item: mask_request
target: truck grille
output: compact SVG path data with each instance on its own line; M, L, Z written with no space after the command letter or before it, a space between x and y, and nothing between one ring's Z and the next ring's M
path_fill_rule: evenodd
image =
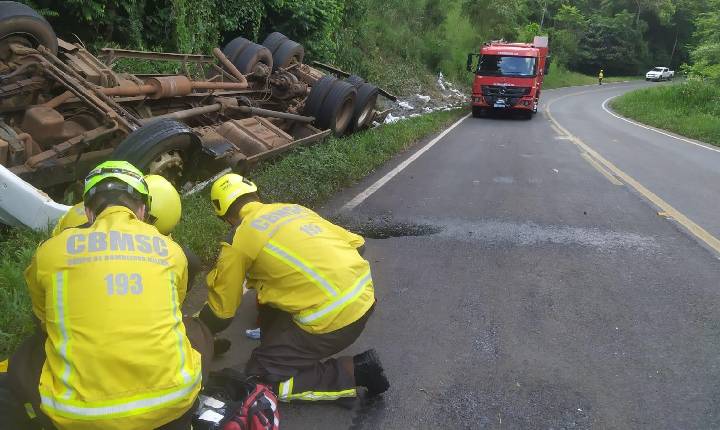
M498 99L505 99L507 106L515 106L523 96L530 94L531 87L516 87L496 86L489 85L481 87L482 94L487 104L493 106Z
M481 87L482 92L483 96L500 97L521 97L530 93L530 87L518 87L500 86L486 85Z

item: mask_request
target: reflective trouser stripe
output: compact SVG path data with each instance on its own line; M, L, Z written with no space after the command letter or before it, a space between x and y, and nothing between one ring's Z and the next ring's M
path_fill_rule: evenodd
M335 286L318 272L312 268L310 264L304 261L298 256L270 240L265 246L264 250L275 257L279 259L302 274L321 289L328 296L333 297L339 295L339 289Z
M58 328L60 336L60 340L57 351L62 360L62 369L60 375L60 379L65 388L62 395L66 399L71 397L72 391L69 381L71 370L71 364L69 356L70 342L70 333L68 329L67 314L67 271L61 271L55 273L53 280L54 292L54 299L53 303L55 316L58 322Z
M99 418L106 418L136 415L164 407L173 402L186 398L194 391L201 380L201 375L199 371L194 380L189 384L167 391L144 396L139 396L129 399L118 400L111 402L82 402L66 400L52 397L46 393L41 393L41 402L43 407L65 417L91 420Z
M288 402L293 400L316 401L336 400L345 397L357 397L357 392L356 388L347 389L338 391L306 391L299 393L293 393L294 378L290 378L290 379L279 384L279 401Z
M356 281L352 288L351 288L338 297L330 301L319 308L308 311L302 312L293 317L299 324L311 324L331 313L338 312L356 300L367 286L372 284L371 274L369 271Z
M180 374L182 375L182 382L186 383L190 380L190 376L185 368L186 362L184 343L184 337L180 330L180 324L182 324L179 311L178 310L178 303L176 279L175 272L169 272L169 280L170 298L172 305L172 315L175 322L173 330L175 332L177 340L177 345L179 357Z

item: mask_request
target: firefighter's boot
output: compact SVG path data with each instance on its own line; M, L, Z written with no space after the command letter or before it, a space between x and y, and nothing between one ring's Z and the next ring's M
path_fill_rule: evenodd
M381 363L376 351L373 348L353 357L354 371L355 380L357 385L363 387L367 388L367 397L373 397L385 392L389 387L389 382L385 374Z

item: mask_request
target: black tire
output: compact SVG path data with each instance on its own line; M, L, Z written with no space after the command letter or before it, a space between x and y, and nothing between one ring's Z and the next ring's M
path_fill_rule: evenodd
M346 132L351 123L354 109L354 102L358 91L351 84L337 79L332 86L321 106L315 122L323 129L330 129L334 132L335 136L343 136Z
M480 106L472 106L472 116L476 118L484 117L486 113L485 108L484 108Z
M379 92L378 87L368 83L363 83L358 86L355 86L357 93L354 103L354 109L349 131L356 131L364 129L371 125L373 118L373 113L377 100ZM347 82L349 78L345 80Z
M278 32L273 32L268 35L261 44L266 47L270 50L273 55L281 45L287 40L289 40L289 38L283 34Z
M188 165L197 161L193 155L202 147L202 142L192 129L180 122L168 119L159 119L144 126L128 135L114 150L111 159L129 161L145 174L157 173L149 170L151 166L161 155L175 151L179 152L183 162L183 171L174 173L165 177L178 186L183 185L179 181L187 176Z
M285 40L273 54L274 71L280 68L286 68L295 62L301 64L303 61L305 53L303 46L291 40Z
M333 84L338 79L331 75L325 75L312 86L311 91L305 102L305 106L303 112L304 115L317 117L321 106Z
M273 59L271 51L263 46L251 42L233 59L231 61L240 72L244 74L249 74L253 72L258 62L267 65L271 70L273 66Z
M521 113L522 118L526 120L532 120L534 116L534 114L532 110L523 110Z
M355 75L350 75L344 80L347 82L356 87L359 87L366 82L364 79L359 76Z
M23 37L27 40L35 47L39 45L43 45L50 50L53 54L57 53L58 47L57 37L51 25L42 17L30 7L13 1L0 1L0 40L16 35ZM2 47L0 43L0 51L2 51Z
M239 55L248 45L252 43L251 41L245 38L241 37L237 37L229 42L222 50L223 53L232 63Z

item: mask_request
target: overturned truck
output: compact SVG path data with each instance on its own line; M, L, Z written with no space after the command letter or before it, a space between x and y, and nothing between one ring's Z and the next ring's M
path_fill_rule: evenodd
M320 63L304 64L304 47L279 33L270 33L260 45L240 37L208 55L149 52L106 48L95 57L79 43L70 43L58 38L49 23L29 7L16 2L0 1L0 172L8 172L44 191L54 198L72 202L78 199L80 181L93 166L106 159L122 159L132 162L145 172L161 174L179 186L208 177L227 166L241 172L251 169L256 163L296 145L318 142L331 133L340 136L365 128L388 113L375 110L378 96L394 97L362 79ZM114 71L113 66L127 58L157 62L174 62L179 74L145 74Z

